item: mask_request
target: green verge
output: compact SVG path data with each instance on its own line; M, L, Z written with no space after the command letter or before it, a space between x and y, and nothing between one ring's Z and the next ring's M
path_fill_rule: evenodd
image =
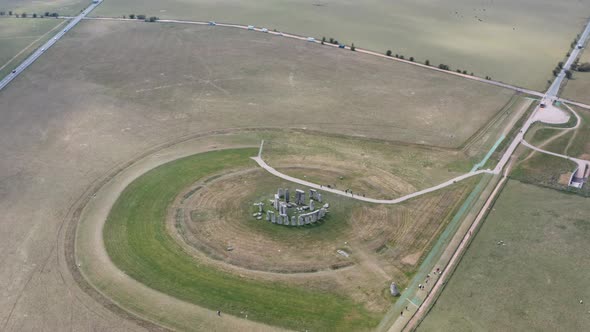
M322 330L326 331L365 330L375 326L379 318L365 310L363 306L346 297L331 293L288 286L276 283L258 281L223 272L197 261L184 251L166 231L164 222L167 209L180 191L201 178L226 169L249 166L253 163L249 158L257 153L256 149L236 149L204 153L188 157L160 166L138 178L126 188L113 207L105 224L103 234L106 250L116 266L133 278L152 288L180 299L208 308L236 315L247 310L249 319L285 328Z

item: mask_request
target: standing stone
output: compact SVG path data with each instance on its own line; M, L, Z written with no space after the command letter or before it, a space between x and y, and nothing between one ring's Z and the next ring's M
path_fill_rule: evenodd
M258 203L259 213L262 213L263 211L263 203Z
M314 189L310 189L309 192L310 199L315 199L316 197L317 191Z
M267 209L266 217L266 221L270 221L271 219L271 215L272 211L268 210Z
M283 223L283 217L284 216L281 215L277 216L277 224L278 224L282 225Z
M317 193L317 201L320 203L322 203L322 195L321 193Z
M305 223L306 225L311 223L311 216L307 214L305 216Z
M395 282L392 282L390 286L390 292L392 296L396 297L400 295L399 289L398 288Z
M285 189L284 196L286 204L287 202L288 204L290 200L290 196L289 189Z
M282 215L287 215L287 204L283 202L281 202L279 206L279 214Z
M314 203L315 202L311 199L310 198L309 205L311 211L315 210Z
M298 218L298 226L302 226L304 223L304 217L301 215L299 215Z
M284 195L284 193L283 188L278 188L278 190L277 195L280 197L278 198L282 198Z
M322 217L323 219L326 213L326 209L322 207L319 211L319 216L320 220Z
M303 190L297 189L296 192L296 204L299 205L304 205L305 203L305 193Z
M313 223L317 222L317 212L315 211L311 213L311 222Z
M275 194L274 197L274 201L273 205L275 209L275 210L279 210L280 198L278 194Z
M276 223L276 216L273 212L271 215L271 220L273 224Z
M297 225L297 221L295 216L291 216L291 226L295 226Z

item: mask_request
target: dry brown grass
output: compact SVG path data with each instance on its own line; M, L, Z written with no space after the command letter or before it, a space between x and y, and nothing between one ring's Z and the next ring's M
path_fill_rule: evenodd
M190 245L189 250L197 260L213 264L228 272L237 273L244 277L303 285L320 290L346 294L363 303L370 310L380 312L387 309L391 301L386 291L389 281L394 280L403 286L436 236L445 225L451 212L469 191L471 183L464 183L443 191L414 200L406 204L390 206L361 204L349 199L328 194L324 196L331 206L330 218L318 226L300 228L270 224L264 220L258 221L252 217L252 203L264 199L268 207L268 199L278 187L296 187L255 168L214 177L210 180L195 184L180 194L170 209L168 224L177 226L168 228L183 246ZM337 248L350 252L350 258L345 258L336 253ZM183 218L174 218L178 208L182 210ZM313 175L316 169L304 169L307 173ZM227 251L228 244L233 247L233 251Z

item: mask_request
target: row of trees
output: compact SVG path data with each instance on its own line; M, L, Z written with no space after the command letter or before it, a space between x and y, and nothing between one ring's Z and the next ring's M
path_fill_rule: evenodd
M143 20L147 22L155 22L160 19L159 18L155 16L152 16L148 18L143 14L130 14L129 17L129 19L134 19ZM125 16L124 17L125 19Z
M8 15L9 16L13 16L13 15L18 18L25 18L30 17L34 18L47 17L54 17L56 18L60 16L57 12L51 13L49 12L45 12L44 15L39 15L36 13L34 13L30 15L25 12L21 13L22 14L15 13L12 11L8 11L8 13L5 11L0 11L0 16L4 16Z
M397 54L393 55L392 51L391 50L387 50L385 54L387 55L385 56L393 56L396 58L400 59L405 60L405 56ZM445 64L440 64L439 63L438 68L444 70L450 70L449 66ZM465 70L456 69L456 73L461 73L466 75L469 73ZM428 59L423 63L427 66L431 65L429 60ZM408 60L412 62L416 61L415 60L414 57L409 57ZM473 72L471 72L470 75L473 76ZM486 79L492 79L487 77L486 77Z

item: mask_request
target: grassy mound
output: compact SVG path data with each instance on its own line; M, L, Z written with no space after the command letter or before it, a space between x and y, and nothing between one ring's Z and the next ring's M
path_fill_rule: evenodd
M204 153L178 160L159 167L143 175L126 188L114 206L105 225L103 233L106 250L116 266L135 279L152 288L181 299L205 307L237 315L244 311L248 312L248 319L279 326L296 329L331 330L361 330L377 325L377 317L367 312L362 306L343 296L248 279L223 272L196 261L183 251L179 245L167 234L164 223L167 207L181 190L203 177L225 169L242 167L251 164L249 157L256 154L256 149L238 149Z

